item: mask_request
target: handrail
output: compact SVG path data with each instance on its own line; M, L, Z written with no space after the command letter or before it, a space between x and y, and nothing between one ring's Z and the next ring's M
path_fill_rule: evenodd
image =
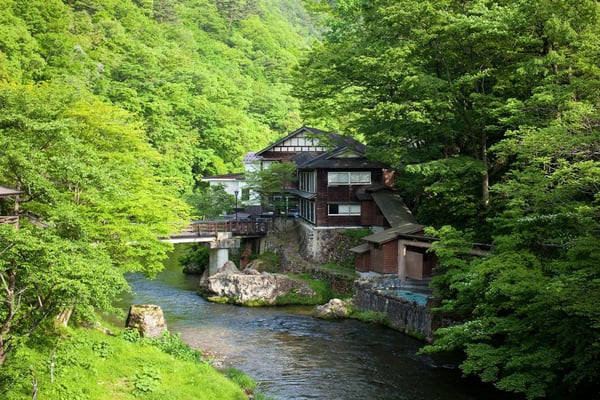
M17 228L18 228L19 222L19 216L0 216L0 224L8 224L13 225Z
M203 220L199 221L194 221L181 232L170 236L176 237L187 236L196 236L200 237L215 236L219 233L231 233L235 236L242 236L265 235L268 230L268 225L266 221L248 220Z
M0 216L0 224L14 224L18 223L19 219L19 217L17 216Z

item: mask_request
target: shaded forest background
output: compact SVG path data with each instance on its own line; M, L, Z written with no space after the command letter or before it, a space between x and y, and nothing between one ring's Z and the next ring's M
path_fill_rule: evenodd
M70 92L82 100L91 99L125 110L141 124L148 142L163 156L158 174L181 192L190 191L201 176L228 172L241 167L241 158L250 148L259 149L300 124L299 103L292 95L291 77L301 51L307 48L317 32L300 1L253 0L243 1L221 0L118 0L22 1L3 0L0 12L0 81L6 91L9 81L17 91L19 85L52 84L56 91Z

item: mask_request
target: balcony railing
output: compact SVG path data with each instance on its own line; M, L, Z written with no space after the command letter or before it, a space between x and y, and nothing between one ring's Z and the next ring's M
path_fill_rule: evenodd
M171 235L171 237L184 237L193 236L198 237L209 236L213 236L221 232L231 232L235 236L261 236L266 235L268 228L268 222L261 220L254 220L250 221L238 220L220 220L204 221L195 221L191 224L181 233Z
M18 227L19 219L19 217L17 216L0 216L0 224L10 224L16 226L14 227Z

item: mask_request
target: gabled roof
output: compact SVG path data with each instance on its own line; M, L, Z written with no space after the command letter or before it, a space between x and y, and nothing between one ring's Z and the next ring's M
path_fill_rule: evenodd
M388 167L384 163L367 159L364 156L364 151L359 151L354 148L349 148L345 146L340 146L321 154L301 153L291 158L296 163L298 169L313 169L317 168L338 169L347 169L351 168L358 169L381 168Z
M2 186L0 186L0 198L3 197L7 197L16 196L24 193L24 192L17 190L9 188Z
M337 133L324 131L319 129L305 126L302 127L294 131L263 149L253 154L249 153L248 152L247 157L260 157L265 153L282 144L296 136L306 133L310 136L314 136L314 145L320 147L324 147L332 149L345 148L351 149L362 154L366 151L366 146L355 139L351 137L338 134Z
M307 132L310 134L319 135L330 134L327 132L319 129L303 126L302 127L292 132L286 136L280 139L263 149L259 151L254 154L256 156L260 156L264 153L271 150L275 147L283 143L291 138L300 134L300 133Z

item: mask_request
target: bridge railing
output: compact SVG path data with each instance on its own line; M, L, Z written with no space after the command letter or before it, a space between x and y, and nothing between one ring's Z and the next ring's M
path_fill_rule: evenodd
M235 236L252 236L265 235L268 231L268 222L263 220L202 220L200 221L194 221L181 232L173 236L194 236L201 237L216 236L219 232L231 233Z
M0 224L9 224L13 225L17 228L18 228L19 222L19 217L17 216L0 216Z

